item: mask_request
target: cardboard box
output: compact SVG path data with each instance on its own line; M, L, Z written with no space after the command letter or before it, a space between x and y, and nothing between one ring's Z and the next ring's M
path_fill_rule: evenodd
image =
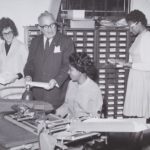
M70 28L95 28L95 21L91 19L86 19L82 20L70 20Z

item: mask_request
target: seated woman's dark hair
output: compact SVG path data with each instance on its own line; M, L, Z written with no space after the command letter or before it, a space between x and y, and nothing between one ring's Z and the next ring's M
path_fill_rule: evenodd
M126 21L129 22L129 21L136 22L142 22L140 23L146 27L147 25L147 21L146 17L144 13L138 10L134 10L130 12L126 17Z
M3 36L2 33L3 29L11 27L10 28L12 29L14 37L15 36L19 35L18 34L18 31L16 26L14 22L9 18L6 18L4 17L0 19L0 36L3 40Z
M69 58L69 62L71 66L72 66L82 73L88 74L87 75L87 76L96 82L98 81L98 72L91 58L90 59L90 55L89 57L86 52L75 52L71 54Z

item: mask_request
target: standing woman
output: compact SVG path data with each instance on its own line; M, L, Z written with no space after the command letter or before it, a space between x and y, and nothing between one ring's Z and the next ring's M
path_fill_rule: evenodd
M1 90L8 87L19 86L24 86L25 82L24 84L23 74L23 70L27 59L28 53L28 51L23 43L19 41L16 37L18 36L18 32L15 23L9 18L1 18L0 21L0 36L2 40L2 42L0 46L0 97L4 98L21 98L21 95L17 96L18 95L13 96L13 94L23 92L23 89L8 88L7 90Z
M128 80L126 96L124 107L124 111L123 112L125 116L127 116L132 117L130 116L149 118L150 116L150 33L146 28L147 24L147 20L145 16L142 12L138 10L133 10L135 11L132 11L127 15L126 20L132 33L137 36L129 51L132 61L128 63L125 63L124 66L129 66L130 68L129 76Z

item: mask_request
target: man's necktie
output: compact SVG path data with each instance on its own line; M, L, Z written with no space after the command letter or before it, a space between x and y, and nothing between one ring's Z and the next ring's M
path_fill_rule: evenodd
M48 50L49 48L49 39L47 37L45 45L45 50Z

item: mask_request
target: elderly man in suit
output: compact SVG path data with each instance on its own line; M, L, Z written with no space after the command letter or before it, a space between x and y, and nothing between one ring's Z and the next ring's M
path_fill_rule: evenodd
M30 79L33 81L41 82L45 82L49 83L49 86L44 88L40 88L34 87L33 90L33 95L36 100L40 100L50 102L54 108L55 109L59 107L63 102L65 96L67 84L68 84L68 74L69 62L68 58L70 55L74 50L74 45L72 40L68 37L64 35L63 35L57 31L57 25L55 20L52 14L47 11L43 12L38 18L39 28L42 33L42 34L34 38L31 42L30 48L29 51L29 56L26 65L24 69L25 78L29 80Z

